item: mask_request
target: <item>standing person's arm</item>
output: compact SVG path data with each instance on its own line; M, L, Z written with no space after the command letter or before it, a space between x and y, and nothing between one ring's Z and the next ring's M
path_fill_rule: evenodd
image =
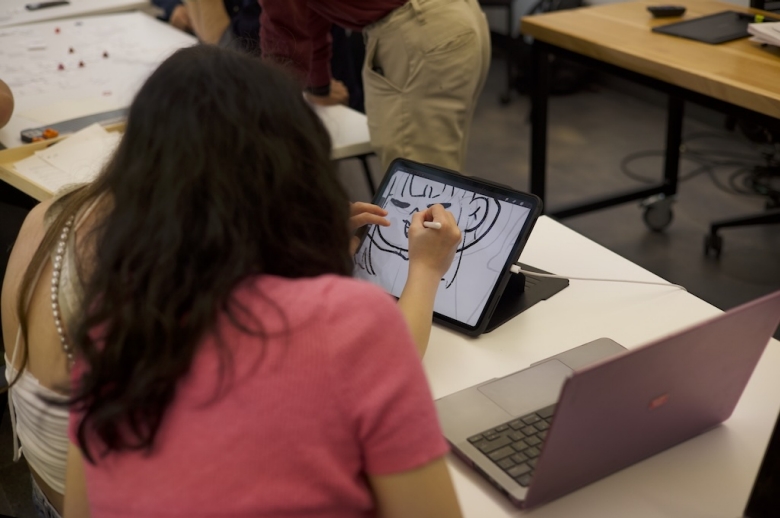
M12 115L14 107L14 100L12 92L6 83L0 80L0 128L4 127L8 122Z
M260 0L262 8L260 38L263 56L271 59L291 68L301 80L311 102L324 105L343 103L348 102L348 93L343 83L333 80L330 72L331 48L330 21L324 18L320 14L309 8L305 0Z

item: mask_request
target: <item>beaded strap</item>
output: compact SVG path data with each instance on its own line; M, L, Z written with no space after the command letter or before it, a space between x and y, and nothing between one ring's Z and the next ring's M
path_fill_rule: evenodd
M69 363L73 363L73 353L67 341L63 325L59 302L59 297L60 280L66 243L75 219L75 215L72 215L67 221L62 230L57 246L53 267L51 282L51 294L52 308L55 325L58 333L62 348L66 355Z

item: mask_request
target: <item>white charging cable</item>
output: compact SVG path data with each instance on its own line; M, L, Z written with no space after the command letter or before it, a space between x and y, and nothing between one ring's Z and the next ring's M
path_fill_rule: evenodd
M687 289L681 285L664 282L655 282L631 280L602 278L592 278L574 277L534 272L522 269L520 265L514 263L510 268L510 272L517 274L521 273L527 275L544 278L553 278L569 280L599 281L602 282L616 282L655 285L666 286L678 288L687 291Z

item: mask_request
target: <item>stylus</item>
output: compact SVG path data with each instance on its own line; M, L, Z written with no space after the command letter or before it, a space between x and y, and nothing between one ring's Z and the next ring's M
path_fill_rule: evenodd
M424 221L423 224L424 227L434 229L441 229L441 222Z

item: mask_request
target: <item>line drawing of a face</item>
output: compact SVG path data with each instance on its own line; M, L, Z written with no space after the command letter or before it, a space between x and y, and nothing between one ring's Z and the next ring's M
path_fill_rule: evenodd
M368 274L375 275L374 264L378 254L392 254L408 262L408 232L413 215L438 203L453 214L458 225L462 232L462 239L457 249L453 266L443 280L445 284L445 288L449 288L457 277L458 268L464 251L476 246L489 233L499 216L502 208L496 199L425 178L408 174L396 174L391 181L383 206L388 212L387 218L391 223L389 227L374 226L369 232L366 239L370 241L368 247L364 247L356 262L358 267L366 270Z

